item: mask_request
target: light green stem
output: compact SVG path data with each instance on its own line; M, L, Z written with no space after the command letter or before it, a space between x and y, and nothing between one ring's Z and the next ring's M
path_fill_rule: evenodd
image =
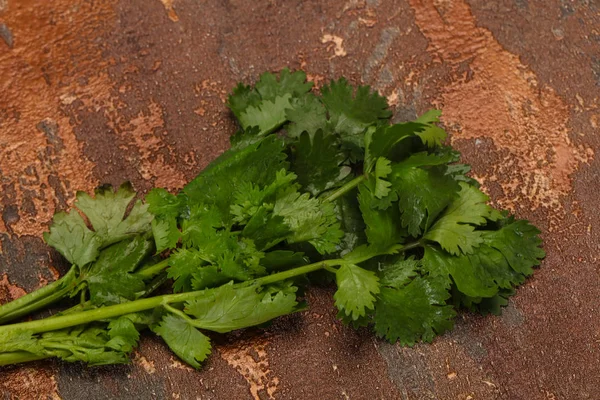
M326 197L324 201L331 202L342 196L346 193L353 189L366 179L366 175L361 175L348 182L327 197Z
M20 363L34 361L52 357L51 355L46 356L42 355L43 356L33 354L25 351L16 351L12 352L0 353L0 366L10 365Z
M9 325L0 326L0 335L12 331L29 331L33 333L38 333L62 329L95 321L109 319L123 315L152 309L169 304L187 302L203 295L205 290L158 296L110 306L49 318ZM245 287L254 285L261 286L289 279L325 268L345 264L345 260L336 259L327 260L292 269L252 280L236 284L234 287Z
M0 324L8 322L54 303L62 298L76 287L76 279L75 279L77 267L73 266L66 275L54 282L4 305L0 306Z

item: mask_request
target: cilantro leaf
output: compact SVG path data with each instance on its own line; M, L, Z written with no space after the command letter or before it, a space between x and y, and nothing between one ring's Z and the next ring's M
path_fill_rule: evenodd
M93 261L98 257L99 251L103 243L102 238L88 228L83 219L76 210L71 210L68 214L63 212L56 213L53 218L53 222L49 232L44 232L44 239L46 243L54 248L61 254L71 263L80 266L85 265Z
M388 105L386 99L370 89L368 86L359 86L354 94L353 89L345 78L340 78L339 80L333 81L321 89L322 99L329 113L331 123L334 131L341 134L350 136L360 134L370 125L377 124L381 121L385 121L391 117L391 113L388 109Z
M500 229L493 231L484 231L482 234L483 242L489 246L499 251L506 259L513 270L527 276L533 273L532 267L539 265L541 259L545 258L545 252L539 247L542 242L538 235L540 231L525 220L515 220L511 218L505 221L505 223Z
M450 296L444 284L435 279L424 277L416 277L404 286L398 287L386 286L382 287L375 305L374 328L377 335L385 338L392 343L399 341L401 345L414 345L419 339L429 343L436 334L441 334L453 326L452 318L456 315L451 306L446 305L446 301Z
M239 83L228 98L227 105L230 108L237 118L239 120L242 114L248 107L252 106L256 106L260 103L261 99L260 94L256 90L249 86Z
M258 106L250 106L240 115L239 120L242 128L246 129L252 127L258 126L260 130L261 134L268 134L286 122L286 109L291 107L290 101L291 95L286 93L285 95L276 97L273 101L267 100L263 100Z
M123 184L115 193L110 185L103 186L96 190L94 199L86 193L81 191L77 193L77 199L74 205L86 215L94 229L96 235L100 237L104 246L114 243L128 237L149 231L152 215L147 212L148 206L142 204L139 200L135 202L127 218L125 215L128 207L135 195L131 185L129 182Z
M364 269L354 264L343 264L336 272L336 279L338 288L334 296L336 306L341 312L355 320L361 317L365 316L365 309L373 309L376 298L373 296L378 294L380 290L379 285L379 280L375 273Z
M284 68L279 75L279 79L277 79L276 75L268 72L262 74L255 87L262 99L272 100L274 98L288 94L298 96L308 92L313 86L312 82L306 82L306 74L302 71L296 71L292 73L288 68Z
M210 208L219 214L221 226L231 226L235 216L231 214L231 205L235 203L235 195L250 182L257 187L265 187L272 183L281 169L287 169L288 164L284 152L284 142L272 135L241 149L227 151L214 161L197 177L184 187L182 197L183 207L190 209L192 205L203 205Z
M148 204L148 211L154 215L151 226L157 249L159 253L166 249L170 249L175 248L181 235L177 225L177 219L181 211L181 199L165 190L160 188L155 188L148 193L145 199Z
M287 121L286 110L292 108L290 101L303 95L311 89L312 83L306 82L306 74L300 71L292 73L286 67L279 75L279 80L273 73L265 73L261 76L254 89L243 85L238 85L228 100L228 105L238 119L242 127L246 129L251 127L258 126L262 135L268 134Z
M419 117L415 122L423 124L427 127L416 134L421 138L424 144L431 148L441 146L446 139L447 135L444 129L440 128L435 124L439 122L441 111L437 110L430 110Z
M318 199L313 198L307 193L302 194L293 188L279 195L274 206L273 213L278 216L281 216L289 228L291 232L286 238L288 243L310 242L317 250L321 254L331 253L335 251L340 240L343 235L338 222L333 205Z
M137 294L144 290L145 284L142 277L131 273L155 250L153 242L141 236L137 236L132 239L119 242L103 250L95 262L81 272L81 280L87 282L91 300L93 304L117 304L129 300L134 300Z
M390 157L393 148L405 139L416 136L414 135L425 127L421 124L411 122L407 123L401 123L388 126L380 126L375 129L368 130L365 136L365 171L370 172L375 164L376 160L380 157Z
M129 362L128 354L130 350L124 351L132 346L123 345L123 348L115 349L117 342L112 340L105 324L92 324L79 326L69 329L65 329L48 332L43 334L38 337L38 343L43 349L35 354L45 356L54 356L66 361L72 362L81 361L91 365L123 364Z
M399 225L394 221L399 221L400 217L398 208L392 207L385 210L375 209L376 197L364 183L359 186L359 193L358 197L361 211L366 227L365 231L368 241L371 245L379 250L385 250L399 243L406 234Z
M380 282L381 286L400 288L409 282L414 277L417 275L417 271L420 267L421 263L413 257L410 258L398 260L392 263L383 263L380 269Z
M297 304L295 292L297 288L289 285L281 288L268 287L261 290L255 286L239 287L234 287L231 282L218 288L206 290L204 295L198 299L187 303L185 309L186 313L195 317L195 326L209 330L222 333L253 326L259 325L279 316L289 314L296 311Z
M155 333L162 337L165 342L176 355L188 364L195 368L200 368L200 363L207 358L211 351L211 346L209 338L194 327L189 324L186 320L178 316L171 314L167 314L163 318L160 324L152 328Z
M468 254L483 241L480 231L475 231L475 226L485 224L487 220L494 221L501 218L501 214L496 210L486 204L488 197L478 189L463 182L459 182L461 189L458 196L447 208L443 214L425 235L424 238L433 241L437 242L447 251L455 255L462 253Z
M398 197L401 213L402 226L408 229L409 234L416 237L431 224L442 210L456 197L460 187L452 177L446 174L445 166L437 166L446 162L447 158L418 153L393 166L393 171L389 178L393 189Z
M291 101L291 107L286 110L286 117L290 122L286 128L289 137L295 138L299 137L305 131L311 138L320 130L324 132L328 132L329 128L326 109L318 97L311 93L308 93Z
M133 348L137 345L139 338L139 333L131 319L126 316L123 316L116 319L111 320L108 326L108 332L110 339L107 343L106 346L118 351L122 351L127 353L133 350Z
M345 168L340 166L344 160L339 148L336 137L332 135L325 135L322 130L319 130L312 136L307 133L300 134L295 150L292 154L292 168L294 172L298 177L298 181L304 190L309 191L313 196L317 196L323 192L339 186L350 172L350 168Z
M362 217L357 198L357 190L353 189L350 195L341 197L336 200L335 209L342 230L344 235L339 245L340 249L340 255L343 255L349 252L358 246L367 242L365 231L366 227Z

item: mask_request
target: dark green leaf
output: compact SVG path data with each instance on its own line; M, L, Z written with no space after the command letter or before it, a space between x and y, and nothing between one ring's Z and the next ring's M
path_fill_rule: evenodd
M182 318L171 314L166 314L163 318L160 324L152 329L153 331L162 337L171 350L180 358L188 364L195 368L200 368L200 363L207 358L211 351L211 346L209 338Z

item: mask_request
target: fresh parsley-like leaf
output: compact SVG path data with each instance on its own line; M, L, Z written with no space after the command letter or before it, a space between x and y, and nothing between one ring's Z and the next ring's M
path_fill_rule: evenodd
M364 316L366 312L365 309L373 309L376 300L375 296L380 292L379 280L376 274L371 271L366 270L353 264L343 264L336 272L336 280L338 288L334 296L336 307L343 313L354 320Z
M300 134L295 150L292 155L292 168L298 178L298 181L304 190L309 191L313 196L317 196L323 192L339 186L350 172L350 168L345 168L340 166L344 160L339 148L336 137L332 135L324 135L323 130L318 130L315 134L311 136L307 133Z
M138 235L132 239L122 241L103 250L97 260L82 272L81 280L87 282L91 302L97 305L104 304L117 304L129 300L134 300L138 294L144 290L145 284L142 277L132 273L146 258L154 252L154 245L152 241Z
M94 199L86 193L81 191L77 193L77 198L75 206L83 212L89 220L94 229L96 235L100 237L104 246L114 243L128 237L149 231L152 215L147 212L148 206L142 204L139 200L135 202L129 214L125 217L126 212L128 207L135 195L130 183L124 183L115 193L110 185L103 186L96 190Z
M298 289L294 286L285 286L281 288L268 288L261 289L255 286L241 287L235 287L230 283L215 289L206 290L203 296L186 304L185 312L195 317L195 325L204 329L222 333L253 326L260 325L274 318L294 312L297 306L295 291Z
M102 238L88 228L83 219L76 210L72 209L69 213L60 212L54 215L53 222L50 227L50 231L44 233L44 238L47 244L53 247L71 263L80 266L85 265L93 261L98 257L99 251L103 243Z
M211 346L209 338L194 327L189 324L186 320L178 316L171 314L167 314L163 318L160 324L152 329L156 334L162 337L165 342L176 355L188 364L195 368L200 368L200 363L207 358L211 351Z
M498 211L487 205L488 197L478 189L463 182L459 182L461 189L458 196L447 208L443 214L425 235L424 238L433 241L437 242L447 251L454 255L462 253L467 254L472 253L474 248L478 246L483 240L481 236L481 232L474 230L476 226L485 224L487 220L496 221L502 217Z
M290 122L286 128L289 136L294 138L299 137L304 131L312 138L318 130L329 133L329 126L327 120L326 110L320 99L311 93L308 93L301 97L291 100L291 107L286 110L286 117Z
M378 336L383 337L393 343L398 341L402 345L413 345L420 340L430 342L436 334L441 334L453 326L452 318L456 315L451 306L446 305L446 301L450 296L446 287L435 279L420 277L416 277L407 285L400 287L382 287L375 305L374 328Z
M139 333L131 319L126 316L123 316L110 321L108 325L108 332L110 339L106 345L115 350L122 351L127 353L133 350L133 348L137 345L139 338Z
M334 131L343 135L358 135L371 125L385 121L391 117L391 113L388 109L388 105L386 99L370 89L368 86L359 86L354 94L354 89L350 86L345 78L340 78L339 80L333 81L321 89L322 99L327 108Z
M431 148L442 145L442 144L446 139L447 135L444 129L440 128L435 124L439 122L439 118L441 115L441 111L437 110L429 110L414 121L425 125L425 128L416 134L421 138L424 144Z

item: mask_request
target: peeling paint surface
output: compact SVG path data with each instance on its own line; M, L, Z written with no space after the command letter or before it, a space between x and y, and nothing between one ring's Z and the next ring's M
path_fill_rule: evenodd
M0 392L5 399L54 399L138 399L299 399L596 399L600 379L598 298L600 225L598 186L599 161L600 7L594 1L532 0L349 0L325 2L304 1L80 0L0 0L0 302L9 301L58 278L68 267L58 254L44 246L41 236L55 211L71 207L76 190L92 191L98 184L130 182L143 194L156 185L176 191L225 150L236 127L224 104L228 93L238 81L254 82L264 70L303 69L316 87L343 75L355 84L369 84L389 99L396 121L408 120L433 107L440 107L453 144L459 148L495 204L509 209L541 226L548 256L533 278L520 288L501 317L460 314L455 330L429 343L405 349L378 341L368 332L345 328L336 320L330 288L314 288L307 293L310 310L280 319L267 328L214 337L215 351L199 372L182 364L155 336L145 335L131 365L94 368L51 361L0 369Z
M477 26L468 4L460 1L440 2L421 0L411 0L417 25L429 42L428 50L436 60L452 68L453 80L449 85L441 88L440 106L444 113L443 121L456 132L452 137L453 141L468 139L490 138L497 152L504 154L486 174L476 174L485 185L492 182L499 184L503 191L502 199L498 201L499 205L514 211L525 201L534 208L543 207L556 214L550 221L552 228L556 228L564 211L561 200L572 189L571 176L581 163L589 163L595 154L592 148L572 143L567 126L569 121L569 108L551 87L540 84L534 72L520 62L519 57L502 48L490 31Z

